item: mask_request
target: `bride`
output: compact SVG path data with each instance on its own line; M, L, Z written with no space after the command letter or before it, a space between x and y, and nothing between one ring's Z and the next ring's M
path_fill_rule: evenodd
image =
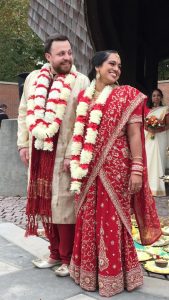
M151 193L148 185L143 137L144 136L142 123L143 103L146 96L131 86L118 86L117 82L121 73L121 59L116 51L109 50L96 53L92 60L93 64L92 79L91 85L84 91L80 92L78 99L77 115L74 130L72 148L71 173L72 179L71 190L75 192L76 226L74 245L70 268L70 275L82 288L88 291L94 291L98 286L100 295L109 297L121 292L125 289L130 291L143 284L143 277L131 233L131 210L134 210L140 230L141 239L143 244L150 244L156 241L161 234L160 225Z

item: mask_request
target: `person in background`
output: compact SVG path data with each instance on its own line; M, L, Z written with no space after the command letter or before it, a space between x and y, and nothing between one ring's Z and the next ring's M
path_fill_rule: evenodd
M5 104L0 104L0 126L1 128L1 123L3 119L8 119L8 116L6 112L7 108L7 105Z
M156 212L155 203L149 188L146 169L146 161L144 147L144 136L142 119L143 105L146 96L131 86L118 86L117 82L121 73L121 60L117 51L108 50L96 53L92 60L91 85L79 94L78 99L77 115L74 130L72 147L71 170L72 181L71 190L75 192L76 227L74 245L70 268L70 274L74 281L87 291L95 291L98 286L101 296L110 297L126 289L130 291L141 285L143 281L141 266L138 259L131 232L131 210L134 210L139 227L141 240L145 246L156 241L161 235L160 223Z
M150 188L152 192L153 196L166 196L165 183L159 178L165 174L165 170L167 166L167 148L169 145L169 107L163 105L162 100L163 102L163 92L157 88L153 90L150 98L146 102L144 113L145 119L145 140L147 159L148 175Z
M65 276L69 275L69 265L72 251L74 236L75 221L73 197L70 191L70 154L71 140L75 118L75 114L78 93L89 85L89 79L84 75L78 72L73 64L73 56L71 46L67 37L63 36L52 35L47 40L45 44L45 56L48 62L42 66L41 70L35 70L28 75L25 82L23 93L19 108L18 125L18 148L22 162L29 167L29 176L26 212L28 219L26 231L26 235L30 235L37 234L38 224L39 218L42 222L50 244L50 254L48 260L34 260L33 264L39 268L48 268L60 264L62 265L56 270L56 275L61 276Z

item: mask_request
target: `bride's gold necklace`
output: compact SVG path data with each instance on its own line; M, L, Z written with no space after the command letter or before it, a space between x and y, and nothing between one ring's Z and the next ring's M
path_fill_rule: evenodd
M99 96L101 92L100 92L96 90L95 89L93 97L95 98L99 98L97 97Z
M92 99L93 98L94 100L98 100L97 99L100 95L102 91L97 91L95 88L93 95ZM112 84L111 87L114 88L115 86L115 84Z
M92 96L89 108L91 111L91 109L94 105L96 101L101 93L101 92L96 91L98 90L94 90L93 96Z

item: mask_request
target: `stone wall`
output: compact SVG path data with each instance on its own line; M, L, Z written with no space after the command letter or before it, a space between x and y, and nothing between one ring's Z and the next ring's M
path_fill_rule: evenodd
M27 178L27 170L21 162L19 156L16 143L17 141L17 119L12 119L10 120L3 120L1 125L0 132L0 196L26 196Z
M30 0L30 4L28 24L32 29L41 39L41 40L45 41L48 36L55 33L68 36L70 40L72 47L75 60L75 64L78 70L83 73L87 74L89 70L89 63L90 59L93 55L93 48L90 41L88 33L85 19L84 4L84 0L59 0L55 1L51 0L46 1L42 0Z

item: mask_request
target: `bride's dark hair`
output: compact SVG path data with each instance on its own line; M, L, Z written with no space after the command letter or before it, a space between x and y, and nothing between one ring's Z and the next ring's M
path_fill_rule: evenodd
M95 68L100 66L107 60L110 55L110 54L114 53L117 54L119 53L115 50L106 50L104 51L100 51L95 53L95 54L91 60L91 62L92 68L88 75L89 79L92 81L96 76L96 70Z

